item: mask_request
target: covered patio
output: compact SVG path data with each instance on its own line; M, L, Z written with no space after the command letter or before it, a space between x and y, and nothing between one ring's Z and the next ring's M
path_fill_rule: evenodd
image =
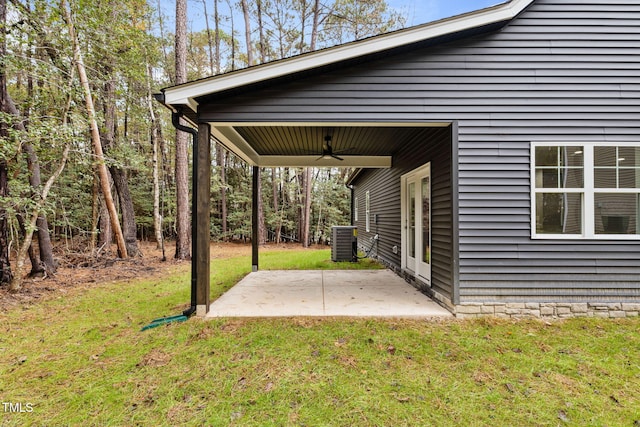
M404 160L398 155L412 144L422 144L421 150L433 144L434 136L447 129L449 140L442 148L448 152L455 151L457 124L450 116L430 115L408 111L397 96L395 78L390 75L376 75L375 67L387 64L390 56L409 51L418 43L426 47L457 37L466 31L475 31L475 24L461 19L450 19L432 26L425 25L252 67L164 89L156 99L172 110L175 128L192 133L194 142L193 181L193 244L192 307L199 316L206 316L210 309L209 284L209 219L210 205L211 141L216 140L253 167L253 207L257 206L259 168L282 167L348 167L364 170L392 168ZM398 216L383 210L369 214L380 228L399 229ZM259 270L257 236L257 208L252 211L253 271ZM413 90L409 95L411 103L425 108L423 98L414 98ZM505 17L492 10L490 21L502 21ZM267 289L272 285L263 280L259 289ZM180 119L194 126L180 125ZM345 278L343 289L349 287Z
M198 124L197 129L181 127L192 134L194 147L192 214L192 308L199 317L212 316L363 316L428 317L451 315L447 311L390 271L383 277L373 274L382 281L368 283L352 270L336 276L326 272L313 272L286 274L274 281L272 272L257 274L259 267L258 222L258 175L261 167L341 167L383 169L391 168L395 153L409 141L415 140L430 141L434 132L451 126L451 122L339 122L335 121L298 123L294 122L220 122L207 114L207 107L214 108L202 99L196 116L181 107L174 111L174 125L183 116ZM211 174L211 140L217 140L253 167L252 200L252 274L237 286L237 290L211 304L210 293L209 227L211 194L209 185ZM289 299L299 291L306 295L320 291L318 302L313 309L306 298L295 302ZM310 286L304 289L297 287L294 277L308 277ZM363 284L357 295L345 295L344 290L357 290L349 282ZM327 306L327 298L337 295L345 297ZM287 311L277 307L282 301L289 301ZM412 306L424 306L425 310L413 311ZM293 281L287 284L281 277L289 277ZM276 306L266 302L277 301ZM408 292L413 297L406 300ZM230 299L235 294L238 299Z
M207 318L224 317L282 317L296 316L422 318L450 318L452 314L389 270L318 270L296 271L260 271L251 273L218 299L211 304Z

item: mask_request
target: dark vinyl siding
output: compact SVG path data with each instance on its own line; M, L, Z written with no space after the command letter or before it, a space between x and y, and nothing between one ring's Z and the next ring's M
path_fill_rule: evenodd
M504 93L499 93L500 84L490 83L483 94L485 107L490 111L487 123L472 117L460 122L460 175L460 301L640 301L640 241L531 240L530 161L530 141L593 141L614 144L618 141L640 141L640 63L640 6L614 1L574 1L544 0L536 2L509 26L486 41L459 43L452 53L467 56L466 66L482 71L473 78L486 78L489 71L493 77L503 80ZM479 91L468 91L460 100L470 108Z
M459 272L459 288L454 290L454 303L477 301L539 301L640 300L640 241L570 240L531 240L530 145L532 141L564 142L640 142L640 5L621 0L537 0L508 26L495 33L480 35L435 48L418 46L410 52L257 91L244 93L227 100L221 96L203 111L203 117L216 121L288 121L439 122L458 121L458 148ZM376 172L368 172L358 181L380 179ZM391 214L392 207L379 208L380 215ZM399 199L399 194L386 196L390 201ZM398 222L387 226L400 228Z
M357 225L359 237L359 245L367 250L371 245L373 236L378 232L379 236L375 255L398 269L401 265L401 199L400 194L401 176L431 161L432 199L432 289L451 300L453 291L452 278L452 198L450 177L451 173L451 128L429 128L425 131L416 131L415 135L404 143L401 150L393 156L393 169L366 169L353 181L355 197L358 197L359 209ZM365 195L368 190L370 194L371 224L369 234L365 230ZM379 214L379 223L375 224L373 218L375 214ZM398 246L398 254L393 253L392 246Z

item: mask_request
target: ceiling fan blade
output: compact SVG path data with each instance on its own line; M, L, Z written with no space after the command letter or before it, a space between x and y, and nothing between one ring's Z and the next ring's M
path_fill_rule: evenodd
M331 157L336 159L340 161L343 161L344 159L334 154L331 154Z

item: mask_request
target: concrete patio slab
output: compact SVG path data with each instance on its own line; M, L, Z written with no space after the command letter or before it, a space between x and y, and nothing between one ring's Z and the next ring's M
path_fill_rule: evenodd
M441 317L452 317L451 313L417 290L389 270L364 270L288 271L260 271L251 273L211 304L207 317L267 317L322 316L420 318Z

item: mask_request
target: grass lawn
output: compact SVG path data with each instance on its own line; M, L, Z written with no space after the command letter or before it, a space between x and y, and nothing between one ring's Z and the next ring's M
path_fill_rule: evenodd
M0 414L1 425L156 426L277 426L288 425L327 426L557 426L640 426L640 319L606 320L580 319L552 322L485 319L440 321L305 318L193 320L141 332L140 328L156 317L179 313L188 301L189 275L183 267L160 279L105 284L25 308L14 309L0 316L0 401L32 405L32 412ZM270 252L261 255L261 268L331 268L328 251ZM214 299L250 270L250 257L213 260L212 293Z

